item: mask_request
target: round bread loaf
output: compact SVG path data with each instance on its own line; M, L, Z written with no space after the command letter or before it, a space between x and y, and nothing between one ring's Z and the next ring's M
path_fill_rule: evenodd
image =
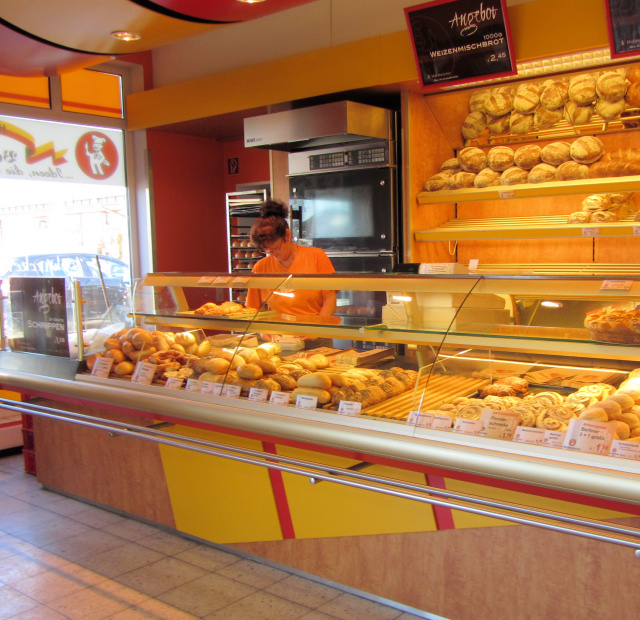
M566 142L553 142L542 147L541 158L543 162L554 166L559 166L563 163L571 159L571 145Z
M568 92L568 83L557 80L548 80L543 83L540 95L540 103L541 107L551 110L555 110L562 107L569 99Z
M484 151L476 147L467 147L458 152L458 158L463 171L477 173L484 168L487 167L487 158Z
M583 211L590 211L592 212L611 209L612 204L608 194L592 194L583 199L581 205Z
M496 93L507 94L514 98L517 88L512 85L506 84L504 85L497 86L491 89L490 93Z
M454 174L449 171L445 172L441 172L434 175L429 179L425 182L424 189L426 191L436 191L441 190L446 188L447 182Z
M595 101L597 95L596 88L596 80L594 76L590 74L580 74L570 79L569 84L569 98L577 104L580 105L586 105Z
M581 224L591 222L591 213L586 211L579 211L570 214L567 219L567 223L577 223Z
M492 169L488 167L480 171L476 176L474 180L474 186L477 188L489 187L490 186L499 185L500 183L501 172Z
M531 114L540 106L540 86L536 83L526 83L520 85L517 89L513 102L513 109L520 114Z
M604 145L599 139L594 136L585 136L576 139L571 144L570 150L571 158L581 164L590 164L596 162L604 154Z
M484 104L485 110L490 116L503 116L511 112L513 108L513 97L506 93L491 93L485 100Z
M625 74L626 79L630 81L631 83L640 82L640 64L635 64L628 67Z
M460 189L474 187L474 182L476 174L472 172L460 172L455 174L451 177L447 183L447 189Z
M636 82L633 82L628 85L627 91L625 96L625 100L628 105L633 108L640 107L640 81Z
M609 193L608 196L612 204L621 204L626 202L633 201L634 192L616 192L614 193Z
M609 222L615 222L619 220L618 215L613 211L596 211L592 213L591 221L594 222L608 223Z
M610 101L602 99L598 99L595 106L595 112L604 120L608 121L619 117L625 109L627 105L625 99L620 99L616 101Z
M467 140L471 140L476 138L486 129L487 121L485 114L479 110L470 113L463 121L461 129L462 136Z
M489 96L490 92L489 90L473 91L469 100L469 112L474 112L478 111L482 112L486 112L485 105L485 99Z
M594 107L592 104L580 105L572 101L568 101L564 107L564 117L566 121L572 125L586 124L590 121L594 112Z
M521 168L528 170L542 162L541 156L542 148L538 145L524 145L516 150L514 156L514 163Z
M509 124L510 131L515 134L524 134L529 132L533 127L534 117L533 119L533 114L524 114L514 110L510 115Z
M298 387L308 387L319 388L327 390L333 385L329 374L321 372L315 372L301 377L297 381Z
M446 160L442 163L439 169L439 172L447 172L455 173L461 171L460 161L457 157L453 157Z
M487 154L487 161L488 167L496 171L500 171L501 172L514 165L514 153L513 149L507 146L498 146L490 149Z
M528 182L528 171L522 169L516 166L513 166L504 171L501 176L500 181L502 185L512 185L517 184L524 183Z
M588 178L589 169L586 165L578 163L572 160L563 163L557 167L556 174L557 179L562 181L584 179Z
M601 74L596 81L596 92L601 99L608 101L616 101L624 98L627 90L627 81L623 75L616 71L608 71Z
M545 163L539 164L529 171L528 182L533 183L538 183L556 180L556 167Z
M510 116L511 115L507 114L503 116L493 117L488 117L487 122L487 128L490 134L496 135L506 133L509 129Z
M542 130L552 126L563 119L564 109L561 107L553 110L541 107L534 113L534 128L537 130Z

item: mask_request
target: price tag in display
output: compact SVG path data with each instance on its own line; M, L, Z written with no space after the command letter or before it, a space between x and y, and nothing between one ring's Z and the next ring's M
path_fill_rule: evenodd
M622 458L631 460L640 461L640 443L630 442L619 440L614 440L612 443L609 455L613 457Z
M520 415L514 412L491 410L483 410L481 417L483 427L481 432L482 436L495 439L508 440L512 439L518 426Z
M640 235L640 226L633 226L633 235Z
M185 389L187 392L200 393L202 392L202 381L195 379L188 378L186 384Z
M594 454L600 454L605 455L609 453L613 438L613 427L608 423L591 421L575 418L570 420L563 446L564 449Z
M153 364L145 362L138 362L135 367L131 380L134 383L148 385L150 385L154 377L157 366Z
M245 276L240 276L238 277L234 277L232 281L232 283L237 284L245 284L249 282L250 278Z
M407 420L407 425L415 426L421 428L430 428L434 418L434 414L430 413L420 413L416 411L410 411Z
M601 286L601 290L630 290L634 282L630 280L605 280Z
M307 409L315 409L317 406L317 397L315 396L302 395L298 395L296 399L296 403L295 404L296 408Z
M484 426L482 420L473 420L462 418L458 418L455 423L453 427L453 432L470 435L479 436L483 432Z
M431 428L435 430L448 430L452 427L453 423L453 417L443 415L435 414L433 420L431 424Z
M213 395L214 393L215 387L217 384L213 382L207 381L200 381L200 393Z
M205 285L212 284L215 280L216 279L212 276L204 276L200 277L197 283L199 285Z
M226 385L224 389L224 396L230 398L239 398L241 394L241 385Z
M566 435L566 432L548 430L544 432L543 445L547 447L559 448L563 447Z
M582 236L585 237L599 237L600 235L600 228L598 227L588 226L590 227L583 227L582 230Z
M176 377L168 377L164 387L168 389L179 389L182 387L184 380L182 377L174 376Z
M248 400L256 402L267 402L268 397L270 392L266 389L253 388L253 387L249 389Z
M515 191L513 190L498 190L499 197L502 199L511 199L515 197Z
M537 428L518 426L513 437L513 441L516 442L535 445L543 445L545 430Z
M225 284L229 283L232 279L232 277L230 276L218 276L212 281L216 284Z
M272 392L268 401L272 404L283 405L288 405L290 400L290 395L286 392Z
M110 373L114 363L114 358L101 356L96 358L91 373L91 375L104 378L108 377Z
M338 410L338 414L343 415L355 417L359 416L361 412L362 404L361 402L349 401L340 401Z

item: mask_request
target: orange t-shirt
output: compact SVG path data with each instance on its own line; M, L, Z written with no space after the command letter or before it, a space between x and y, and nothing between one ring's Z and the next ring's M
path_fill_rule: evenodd
M259 309L266 300L270 309L282 314L301 315L318 315L322 306L323 295L328 291L318 290L305 290L287 291L295 293L293 297L274 294L268 289L248 289L246 307ZM267 256L256 263L251 272L258 274L301 274L334 273L335 270L329 258L321 248L298 246L293 262L289 268L285 268L278 260L271 256Z

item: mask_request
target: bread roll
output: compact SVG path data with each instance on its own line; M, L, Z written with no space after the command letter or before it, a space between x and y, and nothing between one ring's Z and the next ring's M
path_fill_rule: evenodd
M501 172L514 165L514 153L513 149L507 146L499 146L490 149L487 154L487 163L489 168Z
M571 158L570 144L566 142L553 142L542 148L541 157L543 162L554 166L559 166L563 163L570 160Z
M314 372L299 378L297 382L298 387L308 387L319 388L327 390L332 386L332 380L328 373L318 372Z
M487 121L484 113L480 111L473 111L463 120L461 131L462 135L465 140L471 140L476 138L486 129Z
M316 364L312 360L308 358L301 357L297 358L295 363L300 366L304 369L314 372L317 370Z
M548 80L543 83L540 93L540 103L541 107L551 110L555 110L562 107L569 99L568 90L568 83L557 80Z
M619 219L617 215L614 211L596 211L592 213L591 222L609 223L618 221Z
M429 178L425 183L424 188L425 191L438 191L446 188L448 183L450 179L453 175L450 171L438 173Z
M309 359L316 365L317 370L321 370L330 366L330 361L326 356L322 354L318 353L311 355Z
M262 368L256 364L251 363L241 365L236 368L237 373L240 378L245 379L256 380L261 378L264 374Z
M532 114L540 106L540 88L538 84L534 83L528 83L524 84L521 84L517 89L513 102L513 107L515 111L521 114Z
M614 149L604 154L601 160L604 161L616 160L631 161L640 161L640 148L620 148L618 149Z
M477 173L484 168L487 167L487 158L484 151L476 147L466 147L458 152L458 158L463 171Z
M628 106L634 108L640 107L640 82L633 82L628 85L627 91L625 96L625 100Z
M627 67L625 74L626 79L632 83L636 82L640 82L640 64L635 64Z
M469 112L486 112L485 105L485 99L489 96L490 92L489 90L482 90L480 91L474 91L471 95L469 101Z
M614 193L609 193L608 196L612 204L616 205L631 201L632 203L634 194L633 192L616 192Z
M529 171L528 178L528 182L533 183L538 183L556 180L556 167L545 163L539 164Z
M457 157L453 157L446 160L442 163L440 167L439 172L449 172L452 174L459 172L462 170L459 159Z
M510 114L505 114L507 115L496 117L491 116L487 118L487 128L490 134L497 135L505 133L509 130L510 118Z
M582 224L587 223L591 221L591 212L583 211L579 211L570 214L567 219L567 223L572 224Z
M603 120L608 121L619 117L626 108L626 103L624 99L622 99L615 101L609 101L602 99L598 99L595 106L595 111Z
M557 179L562 181L571 180L584 179L588 178L589 169L587 165L580 164L572 160L563 163L557 168L556 173Z
M294 403L298 396L315 396L317 399L317 404L322 405L331 402L331 393L328 391L323 389L310 387L298 387L293 390L292 394L292 398Z
M575 161L582 164L590 164L595 162L600 159L604 152L604 145L599 139L593 136L584 136L573 141L570 148L571 158Z
M458 189L474 187L474 182L476 174L471 172L460 172L453 175L447 182L446 189Z
M530 131L533 127L533 114L523 114L514 110L510 115L509 124L510 131L515 134L524 134Z
M289 375L276 373L269 378L275 381L279 384L282 390L288 391L293 390L297 387L297 383L295 379Z
M486 97L484 104L485 111L490 115L499 117L503 116L511 112L513 108L513 97L506 93L492 93Z
M267 390L269 396L273 392L278 392L283 391L279 383L270 378L266 378L268 379L263 379L257 380L254 386L255 388Z
M640 162L619 160L603 161L599 161L589 166L589 178L596 178L615 177L635 175L640 174Z
M530 170L535 166L542 162L541 156L542 148L538 145L524 145L516 150L514 156L514 162L517 166L526 170Z
M592 104L580 105L572 101L568 101L564 107L564 118L569 124L574 125L586 124L590 121L594 112L594 107Z
M590 74L580 74L570 79L569 84L569 98L578 105L586 105L595 101L597 95L596 88L596 80L594 76Z
M206 360L203 365L205 372L209 372L215 374L225 374L229 370L230 366L230 361L225 359L216 357Z
M592 194L583 199L581 205L583 211L589 211L593 212L611 209L612 203L608 194Z
M608 422L608 416L605 410L599 407L595 406L584 410L578 415L579 419L600 422Z
M515 166L514 166L504 171L501 176L500 181L502 185L512 185L517 184L524 183L528 182L528 171L527 171Z
M474 187L479 188L488 187L498 185L500 184L501 173L488 167L479 172L476 176L474 180Z
M596 91L600 99L607 101L617 101L624 98L627 90L627 81L624 76L616 71L607 71L600 75L596 81Z
M269 358L263 358L253 362L262 369L263 373L275 373L277 370L277 365Z
M533 123L536 130L542 130L552 126L561 120L562 120L564 111L562 107L554 110L541 107L534 113L534 119Z

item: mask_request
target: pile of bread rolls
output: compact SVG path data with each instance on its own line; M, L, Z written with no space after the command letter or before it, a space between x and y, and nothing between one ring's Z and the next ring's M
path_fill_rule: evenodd
M469 113L462 124L461 130L464 140L474 140L484 133L495 134L525 134L544 130L563 120L572 125L581 125L589 122L595 113L606 122L620 117L628 107L638 107L640 103L639 71L634 66L627 71L623 68L591 73L583 73L566 78L560 77L547 79L542 82L534 81L522 83L517 86L508 85L474 91L469 98Z
M583 199L581 203L581 210L570 214L566 223L581 224L592 222L599 223L615 222L626 218L635 207L632 192L619 192L613 193L592 194Z
M631 344L640 344L640 309L626 309L604 308L599 310L589 313L584 320L584 325L589 333L589 337L593 340L610 343Z
M208 302L194 310L194 314L200 315L217 316L228 316L252 312L251 310L248 311L242 304L230 301L225 301L220 304L216 304L212 302Z

